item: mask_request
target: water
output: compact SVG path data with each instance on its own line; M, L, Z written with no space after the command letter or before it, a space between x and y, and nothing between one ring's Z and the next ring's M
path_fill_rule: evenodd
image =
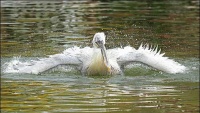
M148 43L159 46L165 52L167 56L190 68L187 72L182 74L171 74L163 73L146 66L138 64L130 68L126 68L124 76L116 75L118 76L84 76L69 66L68 71L59 70L52 72L47 72L40 75L22 74L1 74L1 110L3 113L12 112L26 113L27 112L41 112L45 113L52 112L124 112L139 112L144 113L148 112L157 113L164 112L168 113L193 112L199 112L199 24L199 4L198 0L190 1L141 1L111 1L107 2L99 1L54 1L50 2L40 1L35 2L21 1L1 1L1 8L1 63L3 64L7 61L11 60L13 56L21 56L24 61L62 52L66 48L76 45L81 46L92 46L91 41L94 34L101 31L105 32L107 36L106 48L111 48L129 45L138 48L141 43Z

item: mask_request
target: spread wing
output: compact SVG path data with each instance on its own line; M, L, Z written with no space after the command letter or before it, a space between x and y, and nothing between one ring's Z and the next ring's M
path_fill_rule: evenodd
M131 47L128 47L128 52L125 47L124 54L121 54L117 59L118 63L121 65L125 65L135 61L136 62L140 62L144 64L148 65L159 70L169 73L183 73L186 69L186 67L173 60L163 56L164 54L165 53L160 54L161 50L158 50L158 47L153 48L148 46L148 45L145 46L141 45L137 50L133 48L131 50Z
M59 65L80 65L82 64L82 60L86 60L84 59L84 55L82 54L82 50L85 48L81 49L78 47L74 47L72 48L66 49L63 53L59 54L51 55L47 58L44 58L36 60L28 61L24 62L18 61L20 60L16 58L11 61L6 63L5 65L4 73L28 73L37 74L48 70L58 66ZM81 59L81 55L83 56Z

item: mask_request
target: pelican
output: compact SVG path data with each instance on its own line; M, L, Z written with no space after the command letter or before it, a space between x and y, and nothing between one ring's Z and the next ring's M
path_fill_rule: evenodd
M69 48L65 50L61 53L60 54L50 55L49 57L36 60L22 62L17 59L15 59L11 61L6 63L6 67L4 70L5 73L27 73L38 74L44 72L48 70L56 67L60 65L75 65L80 72L84 75L108 75L123 74L122 67L135 62L139 62L147 65L161 71L174 74L177 73L183 73L186 69L186 67L173 60L163 56L164 54L165 53L160 54L161 50L158 50L158 47L151 47L147 45L142 45L142 43L138 49L132 48L134 47L127 46L123 48L118 48L110 49L106 50L105 44L105 40L106 36L103 32L99 32L94 35L92 42L93 44L93 48L87 47L81 48L76 46L74 47Z

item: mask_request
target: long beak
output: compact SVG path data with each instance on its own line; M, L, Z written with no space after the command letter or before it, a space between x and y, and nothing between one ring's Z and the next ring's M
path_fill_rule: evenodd
M102 55L107 66L108 66L108 61L106 51L106 49L104 45L103 46L101 49Z
M98 41L97 45L100 47L103 58L107 67L109 67L108 59L107 58L106 49L103 43L101 42L103 41Z

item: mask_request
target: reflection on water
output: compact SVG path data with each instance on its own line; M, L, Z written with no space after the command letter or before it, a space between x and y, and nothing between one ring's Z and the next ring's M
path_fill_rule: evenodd
M65 75L66 79L63 75L57 76L55 77L60 77L64 79L62 82L58 80L39 81L25 80L15 81L7 79L3 79L2 86L2 109L6 111L17 111L26 112L32 110L36 111L51 112L104 112L119 111L126 112L124 111L148 112L150 109L153 112L159 112L163 111L170 112L198 112L198 106L198 90L197 83L181 82L173 82L161 84L162 80L148 82L142 77L118 77L116 76L108 78L90 78L78 76L74 77Z
M96 32L103 31L107 34L107 42L106 47L109 48L131 45L137 48L141 42L159 45L166 54L166 55L175 59L186 66L190 69L187 73L174 75L159 72L146 67L136 67L125 70L125 76L93 77L86 77L82 76L77 72L67 72L59 71L44 73L40 75L22 74L2 74L1 79L1 111L6 112L63 112L138 112L146 113L147 112L157 113L164 112L187 112L199 112L199 85L199 46L198 42L199 32L199 0L181 1L145 1L141 2L135 1L113 1L105 2L101 1L33 1L1 1L1 48L2 64L11 59L7 57L20 56L21 54L23 60L31 58L39 57L62 52L66 47L70 47L74 45L85 46L91 46L91 41L92 37Z

